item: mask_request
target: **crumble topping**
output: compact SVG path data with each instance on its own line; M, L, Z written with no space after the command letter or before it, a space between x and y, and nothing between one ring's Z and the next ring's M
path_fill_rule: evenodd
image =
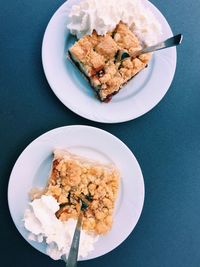
M87 35L83 37L72 46L69 50L70 55L73 61L78 64L80 69L87 77L94 88L101 101L105 101L110 100L110 97L118 92L124 84L139 72L146 67L151 57L151 54L144 54L136 58L132 58L130 57L122 61L117 60L118 53L122 51L131 54L141 49L140 41L130 30L126 24L120 22L113 32L109 32L104 36L96 35L98 34L94 31L91 36Z
M83 225L83 229L89 231L93 231L98 234L105 234L112 228L113 214L115 201L117 197L119 185L119 173L114 165L103 165L72 154L66 151L58 151L55 151L51 174L48 185L44 194L52 196L57 200L60 205L60 209L56 214L60 220L65 221L71 218L77 219L80 209L79 199L76 197L83 194L90 203L89 207L84 212Z

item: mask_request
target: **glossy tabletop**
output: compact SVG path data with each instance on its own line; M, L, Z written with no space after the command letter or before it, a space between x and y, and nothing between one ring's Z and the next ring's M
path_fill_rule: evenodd
M95 126L106 130L120 138L133 152L137 158L143 171L146 192L143 212L138 224L127 240L116 249L102 257L85 262L81 262L78 266L87 267L113 266L140 267L200 267L200 100L200 33L200 2L196 0L173 0L152 0L167 19L174 33L184 33L184 42L178 49L178 57L176 74L170 89L165 97L152 111L137 119L129 122L118 124L107 124L95 123L82 118L68 110L55 96L48 84L44 75L41 60L41 48L43 35L48 22L55 11L65 1L61 0L7 0L0 2L0 146L1 151L0 170L0 244L1 266L6 267L16 266L25 267L47 267L65 266L62 261L54 261L34 249L20 236L13 223L9 213L7 201L7 187L10 173L17 158L23 150L30 142L43 133L56 127L79 124Z

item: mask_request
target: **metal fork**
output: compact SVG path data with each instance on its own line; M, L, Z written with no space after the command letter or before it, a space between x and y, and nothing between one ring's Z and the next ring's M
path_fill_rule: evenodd
M79 247L80 237L82 224L83 218L83 211L84 211L89 207L90 203L91 202L87 200L84 195L81 194L79 197L80 201L80 211L76 225L76 226L70 249L69 254L66 265L66 267L75 267L77 266L77 262Z
M133 58L138 57L138 56L143 54L152 52L163 49L179 45L182 41L183 40L183 36L182 34L178 34L178 35L172 37L155 45L147 47L145 47L138 51L134 52L130 54L125 51L120 51L119 55L118 56L118 61L122 60L122 61L126 59L127 58L131 57Z
M69 253L68 259L67 260L66 267L75 267L77 266L77 262L79 247L80 238L82 222L83 218L83 212L81 211L78 217L74 234L71 246Z

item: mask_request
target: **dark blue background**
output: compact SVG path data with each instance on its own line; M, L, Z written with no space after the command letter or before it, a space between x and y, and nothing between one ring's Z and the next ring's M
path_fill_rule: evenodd
M41 61L41 47L44 31L50 18L64 0L0 0L0 148L1 152L0 165L0 242L1 266L7 267L14 266L26 267L64 266L63 262L55 262L35 250L25 242L16 229L10 217L7 204L7 186L10 173L13 165L19 155L28 144L42 133L59 126L75 124L85 124L102 128L114 134L127 144L137 157L143 171L146 188L146 196L144 208L140 221L134 231L125 242L112 252L97 259L82 263L78 266L96 267L100 266L155 267L200 267L200 117L200 20L200 1L196 0L156 0L152 1L161 11L167 19L175 33L183 32L184 36L183 45L178 48L178 61L176 74L170 90L160 104L149 113L133 121L121 124L107 125L91 122L76 115L67 109L53 94L44 76Z

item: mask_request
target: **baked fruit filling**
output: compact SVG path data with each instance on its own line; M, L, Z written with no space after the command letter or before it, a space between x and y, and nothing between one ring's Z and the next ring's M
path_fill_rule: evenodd
M119 92L122 86L128 82L133 77L148 65L148 63L151 57L151 54L144 54L138 57L134 58L127 56L132 54L142 48L139 40L130 30L126 24L120 22L113 32L109 32L104 36L97 35L95 31L91 35L87 35L83 37L72 46L69 50L69 55L72 60L84 74L88 79L91 85L94 89L97 95L102 102L107 102L111 100L112 96ZM120 59L118 54L122 55Z
M119 173L115 166L111 165L104 165L79 156L75 155L63 150L56 150L54 153L54 157L52 165L52 169L47 187L45 191L45 195L51 195L56 198L60 205L60 209L56 214L59 219L64 221L70 218L77 219L80 211L80 205L79 196L83 196L87 199L89 204L87 209L83 213L83 229L94 232L97 234L105 234L111 229L112 225L114 207L118 192L119 186Z

